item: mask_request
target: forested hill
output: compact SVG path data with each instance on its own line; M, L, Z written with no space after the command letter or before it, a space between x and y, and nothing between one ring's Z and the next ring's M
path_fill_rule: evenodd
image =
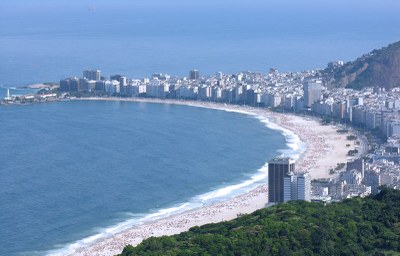
M373 87L377 86L386 88L387 89L400 86L400 42L397 42L378 50L374 50L369 53L364 55L353 62L349 62L340 67L334 68L326 68L323 72L325 76L328 87L346 87L356 89L361 89L365 87Z
M194 227L187 231L178 235L155 238L149 238L136 247L126 246L121 255L261 255L400 255L400 191L385 188L378 195L365 198L354 198L326 205L322 203L310 203L302 201L294 201L256 211L252 214L242 216L234 220L215 224L210 224L200 227Z

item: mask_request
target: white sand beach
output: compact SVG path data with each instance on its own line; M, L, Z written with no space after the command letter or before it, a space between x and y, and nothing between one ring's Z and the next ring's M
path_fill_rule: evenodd
M127 99L111 98L93 98L81 100L106 100L125 101L148 102L168 104L177 104L231 111L254 115L271 120L279 126L296 134L306 146L306 150L302 153L296 163L296 171L309 171L312 178L326 178L331 177L328 169L335 168L338 163L347 163L347 153L350 149L354 149L354 144L346 139L347 134L341 134L337 133L338 127L330 125L321 125L319 121L306 117L301 117L289 114L285 114L273 113L266 109L204 102L190 101L140 99L132 98ZM212 205L200 207L189 211L155 220L135 226L130 227L118 233L105 238L99 239L80 248L70 248L75 250L67 255L114 255L120 253L126 244L137 245L144 239L154 236L159 236L177 234L188 230L190 227L234 219L240 214L247 214L264 207L267 203L267 186L263 185L244 194L223 202L216 203ZM350 143L350 147L345 145Z

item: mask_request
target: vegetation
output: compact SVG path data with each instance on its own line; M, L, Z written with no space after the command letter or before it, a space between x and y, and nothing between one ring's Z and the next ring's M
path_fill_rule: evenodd
M344 168L346 164L344 163L338 163L336 167L335 166L335 170L340 170Z
M347 140L356 140L357 138L357 136L353 135L349 135L345 138L347 138Z
M329 125L331 122L332 121L331 118L324 116L321 121L321 124L324 125Z
M353 156L357 154L358 154L358 150L356 149L352 150L349 150L347 155L349 156Z
M341 134L348 133L348 130L346 129L339 129L338 128L337 133Z
M303 201L293 201L257 211L252 214L246 215L231 221L191 228L189 231L178 235L147 239L136 247L126 246L120 256L143 255L400 255L400 191L383 188L378 195L365 198L359 198L347 199L342 202L325 205L321 203L311 203Z
M382 87L389 89L400 86L400 76L398 75L400 55L400 42L396 42L380 49L376 49L369 53L362 56L355 61L346 63L340 67L332 69L328 67L323 72L327 79L328 84L332 85L335 87L346 87L359 90L365 87L375 86Z

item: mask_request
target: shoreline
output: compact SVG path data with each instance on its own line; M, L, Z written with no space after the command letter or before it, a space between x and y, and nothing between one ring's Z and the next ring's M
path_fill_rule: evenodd
M70 99L80 101L118 101L169 104L191 106L239 113L253 116L260 119L268 128L278 130L285 136L287 144L292 150L298 152L298 158L296 162L296 171L309 171L312 179L334 177L329 174L329 168L334 168L337 163L347 162L346 154L350 147L345 148L346 134L336 134L337 127L332 125L323 126L317 121L308 117L301 117L286 113L275 113L265 109L251 107L209 102L172 100L168 99L114 98L93 98ZM172 214L153 220L147 220L142 223L134 224L123 230L96 239L97 235L92 236L91 242L86 238L68 246L66 250L70 251L66 255L113 255L121 253L124 246L128 244L135 246L143 240L152 236L172 235L187 231L190 227L234 219L239 215L251 213L266 206L268 201L266 180L263 184L245 193L223 201ZM306 147L301 149L297 148L300 143ZM295 143L289 139L300 138ZM64 255L63 253L50 253L54 255Z

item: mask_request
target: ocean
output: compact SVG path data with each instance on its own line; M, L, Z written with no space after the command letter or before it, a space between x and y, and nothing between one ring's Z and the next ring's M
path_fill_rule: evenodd
M284 137L279 131L268 129L259 119L242 114L184 106L144 103L120 102L83 102L82 101L0 107L2 124L0 130L0 157L1 161L0 198L1 213L0 218L0 255L36 254L42 255L51 251L63 251L70 245L87 241L96 234L102 236L146 219L163 216L231 197L266 182L265 161L289 149ZM228 186L243 183L247 186L233 188Z
M233 73L249 70L266 73L272 66L281 71L299 71L326 67L329 61L340 60L349 61L376 48L380 48L400 39L400 31L396 25L400 23L400 2L393 0L382 1L376 0L354 1L341 0L335 1L323 1L315 0L293 1L258 0L242 1L203 0L184 1L138 0L95 1L89 0L54 1L46 0L1 0L0 5L0 86L13 87L42 82L57 82L61 79L73 76L81 77L84 69L99 68L106 77L119 73L131 78L149 77L154 73L165 73L178 76L187 76L190 69L197 68L201 75L211 75L218 71Z
M242 114L182 106L121 102L58 102L20 106L0 106L0 255L41 255L53 252L65 252L69 246L82 244L99 236L106 236L130 225L231 197L266 182L265 161L283 152L297 154L289 149L298 147L298 141L288 141L283 134L266 121ZM99 68L106 77L119 73L131 78L149 77L154 73L167 73L174 76L187 76L190 69L197 68L201 75L211 75L218 71L233 73L249 70L266 73L271 66L281 71L298 71L325 67L328 61L339 60L349 61L373 49L400 40L399 2L394 0L336 1L289 1L255 0L247 1L197 0L191 1L173 0L99 1L1 0L0 5L0 97L5 97L7 87L15 95L33 92L18 87L30 84L45 82L57 82L63 78L82 75L84 68Z

